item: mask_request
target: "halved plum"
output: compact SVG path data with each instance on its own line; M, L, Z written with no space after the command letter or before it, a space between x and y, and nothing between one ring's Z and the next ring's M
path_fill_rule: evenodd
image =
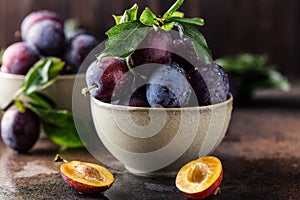
M78 192L85 194L93 194L105 191L111 187L114 181L114 177L112 173L106 168L102 166L96 164L78 161L69 161L71 162L66 162L61 165L60 169L61 175L65 182Z
M219 186L223 178L223 174L222 165L221 161L217 158L213 156L207 156L192 161L183 166L178 173L176 179L176 186L180 191L184 193L184 195L191 199L203 199L208 197L214 194L217 194L220 190Z

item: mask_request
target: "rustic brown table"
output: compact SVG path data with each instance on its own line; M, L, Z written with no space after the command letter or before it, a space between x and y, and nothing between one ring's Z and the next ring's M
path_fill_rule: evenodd
M222 161L224 169L224 177L221 187L221 194L210 198L211 199L300 199L300 84L294 83L292 89L289 93L282 93L274 91L267 91L256 93L252 102L247 106L235 108L227 135L221 144L213 154L219 157ZM8 148L0 140L0 199L108 199L112 200L127 199L186 199L174 186L174 178L154 178L138 177L125 172L113 171L116 178L114 185L106 193L93 196L86 196L79 194L66 185L60 177L58 169L59 165L51 161L57 152L71 160L75 159L93 162L98 162L84 149L72 149L62 150L46 139L40 139L32 151L27 155L18 154Z

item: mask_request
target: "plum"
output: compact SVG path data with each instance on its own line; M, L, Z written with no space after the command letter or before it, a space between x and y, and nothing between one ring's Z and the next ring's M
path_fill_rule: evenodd
M125 61L123 59L115 57L104 57L99 61L94 61L88 68L86 75L86 79L87 85L89 89L90 94L100 101L107 102L118 99L124 94L125 94L130 90L133 80L133 75L130 73Z
M220 185L223 179L223 167L221 161L217 157L211 156L205 156L191 161L182 167L177 174L175 182L176 187L189 199L206 199L209 197L220 193Z
M151 107L161 106L166 108L170 108L187 106L190 100L191 94L192 94L192 90L190 85L186 78L186 74L182 68L176 63L173 63L169 65L164 65L156 70L150 78L146 93L147 99Z
M150 63L154 63L167 64L171 63L171 52L173 48L172 38L170 34L162 29L157 29L159 30L151 30L147 36L141 43L139 46L130 57L130 61L132 66L135 67L143 64Z
M23 40L34 44L44 56L61 56L63 52L65 43L64 25L63 22L57 13L51 11L45 10L33 12L26 16L22 22L21 27L21 35Z
M119 105L123 105L137 107L150 107L150 106L147 100L146 95L146 90L147 86L146 84L139 87L131 94L120 100Z
M75 70L74 71L73 73L77 73L81 65L85 58L90 52L93 49L99 44L99 40L95 37L93 35L87 34L79 34L71 39L70 39L69 43L67 47L64 55L64 59L68 65L73 66L71 67Z
M128 105L130 106L139 107L150 107L149 103L148 102L146 96L146 89L147 85L144 85L138 88L138 89L134 91L129 100L129 101Z
M3 55L2 62L2 67L0 68L2 72L10 73L15 74L25 75L34 64L37 60L38 61L40 56L38 52L34 46L29 44L25 42L18 42L9 46L5 51Z
M31 149L36 142L39 137L40 129L40 124L38 116L28 109L23 113L19 111L17 107L10 107L4 114L1 123L1 131L3 142L8 146L17 151L21 153L25 153Z
M56 155L54 159L55 162L63 162L60 167L60 172L61 176L65 182L75 190L81 194L97 194L105 191L111 187L115 179L113 174L106 168L102 166L97 164L79 161L68 161L64 159L59 155Z
M172 54L172 58L174 62L176 62L186 71L188 79L196 95L198 103L194 100L192 104L202 106L219 103L225 101L227 97L228 93L229 86L227 74L222 67L215 64L216 63L207 64L202 61L197 55L195 51L191 40L187 37L182 37L184 38L173 40L174 47L174 51Z
M62 26L63 26L63 22L60 18L60 17L57 13L47 10L38 10L40 11L36 11L29 14L24 18L21 24L21 32L23 40L25 37L26 39L27 32L30 28L34 24L44 20L49 20L54 21L58 23Z
M228 96L229 86L228 76L222 67L218 65L214 64L207 64L197 68L193 71L188 74L188 79L193 88L198 100L198 103L200 106L214 104L222 102L226 100Z
M46 20L39 21L31 25L24 36L23 35L23 40L28 42L34 44L41 53L45 56L61 56L63 53L65 45L65 41L64 28L59 22L51 20L46 19Z

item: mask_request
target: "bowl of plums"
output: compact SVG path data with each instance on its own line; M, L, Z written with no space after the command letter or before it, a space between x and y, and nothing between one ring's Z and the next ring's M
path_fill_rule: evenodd
M75 30L71 33L66 34L65 29L65 23L58 14L52 11L44 10L40 10L28 14L23 20L20 27L21 41L11 44L4 50L2 57L2 64L0 70L0 105L1 109L8 108L10 104L15 97L17 92L22 86L26 80L26 76L35 65L48 65L53 68L51 61L64 65L60 70L59 75L55 83L41 91L52 99L58 109L63 109L72 110L72 96L74 81L77 76L78 81L84 82L84 74L77 73L83 61L90 51L99 44L99 40L93 35L82 29ZM48 64L45 60L49 61Z
M116 25L107 31L108 39L105 45L105 49L97 55L97 59L87 68L86 77L87 86L82 92L90 97L92 118L98 135L102 142L109 152L121 162L129 172L139 175L175 175L182 166L189 161L209 154L219 145L226 133L231 117L233 97L229 92L229 84L227 75L222 67L213 62L211 54L203 35L192 25L203 25L203 18L184 18L181 12L175 12L173 7L162 17L156 17L147 7L139 18L135 15L126 18L129 12L138 8L134 6L119 17L115 17Z

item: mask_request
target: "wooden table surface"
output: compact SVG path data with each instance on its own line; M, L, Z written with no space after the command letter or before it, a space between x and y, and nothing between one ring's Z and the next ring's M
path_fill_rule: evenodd
M243 107L235 107L228 133L223 141L213 154L217 156L222 160L224 171L224 178L220 188L222 193L209 199L281 199L300 199L300 84L295 83L289 93L282 93L275 91L266 91L257 93L250 105ZM57 152L70 160L79 160L97 162L85 149L61 149L46 139L40 139L29 155L18 154L8 148L0 140L0 199L108 199L112 200L127 199L187 199L175 188L174 178L163 178L159 177L151 178L134 176L125 171L112 171L116 177L115 182L111 188L103 194L92 196L85 196L77 193L64 183L59 173L59 164L51 161Z

